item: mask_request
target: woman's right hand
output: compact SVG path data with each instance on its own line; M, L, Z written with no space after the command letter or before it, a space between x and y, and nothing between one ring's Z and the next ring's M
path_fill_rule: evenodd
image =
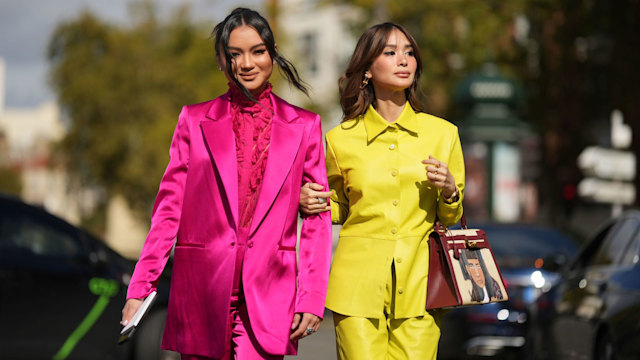
M124 307L122 311L122 318L120 323L122 326L126 326L140 307L143 302L143 299L128 299L126 302Z
M300 210L306 215L318 214L326 211L330 211L331 208L328 202L331 195L331 191L323 192L324 186L314 183L307 183L302 186L300 194Z

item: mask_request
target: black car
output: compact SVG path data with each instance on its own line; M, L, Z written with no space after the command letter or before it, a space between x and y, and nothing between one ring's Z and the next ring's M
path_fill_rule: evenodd
M125 299L127 285L135 263L122 257L96 238L39 208L24 203L16 198L0 195L0 359L156 359L176 357L174 353L160 352L159 348L165 319L170 279L165 274L159 285L159 295L152 312L144 321L131 342L118 346L121 312Z
M563 273L562 280L547 293L540 297L533 307L533 311L537 312L534 323L535 329L532 333L535 354L537 359L640 359L640 211L630 211L614 219L609 220L581 250L575 260L571 262Z
M577 253L577 245L572 238L553 228L526 224L485 224L477 227L485 230L507 288L509 300L504 302L458 308L450 311L443 317L441 330L438 359L461 359L490 357L499 358L520 359L527 350L526 342L530 316L528 308L541 294L559 280L558 270L561 264ZM545 262L556 265L550 266L546 270L542 268Z

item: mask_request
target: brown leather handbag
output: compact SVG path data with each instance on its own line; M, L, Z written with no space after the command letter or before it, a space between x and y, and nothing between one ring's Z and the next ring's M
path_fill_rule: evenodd
M505 284L497 264L487 237L483 230L467 228L464 214L461 221L462 229L450 229L443 226L436 220L434 230L429 236L429 262L426 309L449 308L472 305L479 305L492 302L508 301L508 296Z

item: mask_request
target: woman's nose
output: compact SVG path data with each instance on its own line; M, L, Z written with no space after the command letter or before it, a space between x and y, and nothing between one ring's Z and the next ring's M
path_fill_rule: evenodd
M240 66L243 69L249 69L253 68L253 62L251 56L247 54L248 55L244 55L241 57Z

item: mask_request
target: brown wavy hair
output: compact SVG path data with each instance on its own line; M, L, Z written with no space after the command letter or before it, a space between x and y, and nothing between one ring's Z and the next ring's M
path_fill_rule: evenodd
M341 77L338 82L340 94L340 102L343 112L343 121L355 118L365 113L369 106L376 100L374 89L371 83L363 88L361 86L365 73L370 67L373 62L383 51L391 32L396 29L405 35L413 48L414 56L417 62L417 67L412 85L405 90L406 97L413 109L421 112L423 107L417 95L419 87L418 83L422 72L422 63L416 41L404 27L398 24L386 22L372 26L364 32L358 41L346 71Z

